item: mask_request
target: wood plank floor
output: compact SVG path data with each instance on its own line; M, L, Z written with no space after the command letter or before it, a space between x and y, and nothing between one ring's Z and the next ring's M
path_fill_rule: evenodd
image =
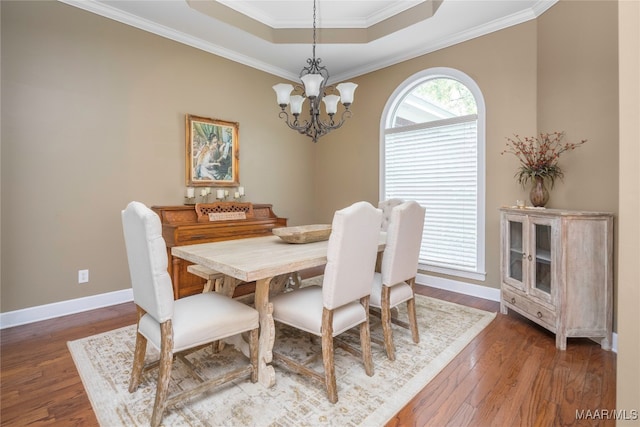
M576 411L612 410L615 406L616 353L602 351L598 345L587 339L570 339L566 352L556 351L554 335L518 315L511 313L507 315L500 315L406 406L386 426L615 426L614 420L598 419L576 420ZM69 341L135 323L135 310L132 302L8 329L1 331L0 421L2 426L58 425L95 426L97 421L66 345ZM498 303L418 285L418 293L490 311L499 311Z

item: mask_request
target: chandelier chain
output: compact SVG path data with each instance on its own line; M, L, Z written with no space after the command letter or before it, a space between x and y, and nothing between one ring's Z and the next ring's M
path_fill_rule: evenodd
M313 58L315 61L316 55L316 0L314 0L313 7L313 43L312 50Z

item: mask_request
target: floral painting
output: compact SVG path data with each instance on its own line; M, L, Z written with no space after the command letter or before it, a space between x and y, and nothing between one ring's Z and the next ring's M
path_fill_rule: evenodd
M191 187L198 186L210 187L215 186L235 186L239 184L239 123L201 117L187 114L186 119L186 185Z

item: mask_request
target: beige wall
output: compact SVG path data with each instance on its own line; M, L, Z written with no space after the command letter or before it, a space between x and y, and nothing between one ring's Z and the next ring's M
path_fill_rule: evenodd
M619 302L618 409L638 409L640 398L640 321L638 308L639 208L639 96L640 6L636 1L620 1L620 171L618 175L616 107L616 22L611 22L616 2L560 2L535 22L523 24L360 77L353 119L342 129L314 144L279 124L270 86L281 79L56 2L1 2L2 69L1 164L2 312L122 289L129 287L118 212L133 198L149 204L180 204L184 188L184 115L190 113L240 122L241 157L239 174L251 201L274 203L276 212L297 224L329 220L334 210L356 200L378 201L379 120L385 103L395 88L412 74L432 66L456 67L473 77L482 89L487 106L487 286L498 287L498 206L527 195L514 181L515 160L499 156L506 136L514 132L529 134L537 130L565 129L572 138L588 138L588 143L562 160L568 177L553 190L550 206L619 211L619 272L616 296ZM90 268L91 280L88 286L77 285L77 269Z
M319 148L317 158L318 209L327 219L336 208L360 196L376 203L379 193L379 126L384 107L394 90L410 75L431 67L450 67L459 69L475 80L483 94L486 106L486 282L472 282L499 288L499 206L514 204L516 199L528 199L528 188L523 190L513 177L518 165L515 157L501 156L500 152L505 148L505 137L513 134L532 135L537 131L546 132L566 130L569 140L589 139L588 144L562 157L561 163L567 178L554 187L548 207L596 210L618 212L617 86L617 10L615 2L560 2L536 20L494 33L362 76L356 80L362 88L376 88L372 90L359 89L355 116L343 130L328 137ZM595 19L601 24L592 26Z
M281 79L56 2L2 2L3 68L3 123L10 122L2 128L3 227L2 312L129 287L118 213L130 198L151 204L181 204L184 187L184 114L190 113L240 122L241 157L240 176L252 202L273 202L277 214L289 217L292 224L330 221L333 211L357 200L378 201L379 124L385 103L396 87L413 74L430 67L452 67L467 73L481 88L487 109L486 282L477 282L496 289L499 285L499 240L498 207L528 195L512 178L518 161L500 155L507 135L532 134L538 130L566 129L570 137L590 139L587 144L561 160L568 177L554 188L549 206L617 211L617 148L616 97L602 96L606 88L617 87L616 65L606 66L616 46L615 2L561 2L538 19L423 56L355 79L359 85L353 118L340 130L314 144L279 123L270 86ZM567 15L577 32L597 18L605 24L591 27L589 38L563 37ZM90 286L77 286L77 269L90 268ZM575 98L601 84L596 96ZM585 54L593 55L597 67L585 66ZM553 62L569 50L575 57ZM37 258L42 268L29 268ZM557 47L552 34L563 40Z
M484 284L491 287L499 287L499 225L498 208L502 205L515 203L524 193L512 178L516 164L511 160L499 155L504 148L504 137L515 132L528 134L536 131L536 22L529 22L417 58L361 77L355 80L360 86L356 92L357 100L354 117L339 133L332 134L318 148L317 164L326 166L317 168L316 183L322 183L318 189L318 209L327 218L334 209L360 197L377 204L379 193L379 179L380 123L384 107L395 89L413 74L432 67L449 67L458 69L475 80L484 96L487 113L486 123L487 131L486 156L487 160L486 187L486 262L487 278Z
M616 405L617 409L640 411L640 288L639 284L640 272L640 227L638 221L640 217L640 93L640 25L640 1L620 1L619 7L620 97L620 203L618 253L619 251L618 302L618 341ZM619 425L640 425L640 420L627 420Z
M130 288L119 213L131 199L150 204L182 204L184 192L185 113L240 122L240 180L252 202L273 203L276 214L290 218L291 224L310 223L313 211L312 177L308 170L314 146L305 138L296 134L280 122L272 86L282 79L56 1L2 2L2 306L2 312ZM77 284L78 269L90 269L90 282L86 286Z
M538 130L543 131L566 130L568 141L576 142L582 139L588 140L585 145L574 151L564 153L561 162L565 176L564 181L554 187L549 206L584 210L618 212L618 117L618 54L617 3L610 1L561 1L537 20L538 46ZM616 221L614 235L617 242L618 225ZM614 298L614 313L618 302ZM617 322L614 318L614 330L617 330ZM614 265L618 252L614 251ZM592 25L595 20L599 22L598 26Z
M539 131L548 132L565 129L568 141L576 142L587 138L587 143L574 151L564 153L560 160L566 178L551 190L550 207L617 212L618 202L618 94L617 3L610 1L560 1L537 20L538 48L538 84L537 123Z

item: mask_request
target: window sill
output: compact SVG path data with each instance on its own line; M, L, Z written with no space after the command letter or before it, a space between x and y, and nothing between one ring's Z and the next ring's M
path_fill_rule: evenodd
M432 266L431 265L419 264L419 270L451 276L456 277L470 279L484 282L486 279L486 272L478 272L470 271L448 268Z

